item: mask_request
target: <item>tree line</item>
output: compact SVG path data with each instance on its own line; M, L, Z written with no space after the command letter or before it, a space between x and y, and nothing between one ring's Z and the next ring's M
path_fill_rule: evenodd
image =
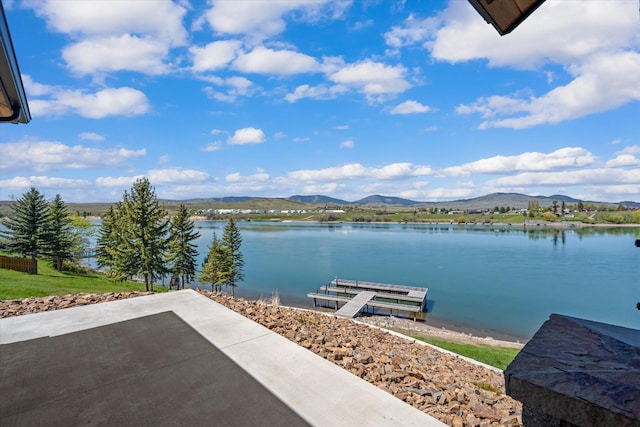
M140 178L124 194L122 200L111 206L105 215L99 230L96 245L97 265L110 280L122 281L137 277L143 280L147 291L153 290L153 283L168 274L178 279L183 288L195 278L198 253L194 240L200 237L185 205L181 204L176 214L170 219L167 210L159 203L154 189L146 178ZM58 194L50 204L39 191L33 187L12 205L12 214L2 222L7 229L0 233L0 248L10 253L17 253L32 260L31 274L37 274L37 259L42 256L52 261L57 269L62 271L65 261L71 261L78 255L73 250L75 244L82 252L87 241L75 226L81 218L74 220L74 214L70 214L65 204ZM230 286L233 290L243 278L244 259L240 250L242 238L239 230L231 217L225 226L220 241L215 233L199 275L200 282L218 290L223 286Z

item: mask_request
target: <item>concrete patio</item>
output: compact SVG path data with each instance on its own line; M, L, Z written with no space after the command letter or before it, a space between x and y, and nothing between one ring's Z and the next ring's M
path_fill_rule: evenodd
M444 424L277 334L191 290L184 290L61 310L0 319L0 425L11 425L310 425L326 426L363 425L440 426Z

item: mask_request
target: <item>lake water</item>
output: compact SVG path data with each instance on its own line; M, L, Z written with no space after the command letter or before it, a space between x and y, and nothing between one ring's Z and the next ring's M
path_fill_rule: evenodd
M635 306L640 299L640 249L634 246L634 238L640 238L640 228L593 228L558 230L526 229L514 226L398 224L339 224L238 222L243 241L241 250L245 260L245 279L235 290L236 295L251 298L267 298L277 292L283 304L312 308L312 300L305 296L335 278L429 287L427 323L472 331L497 338L529 339L552 312L640 329L640 313ZM197 241L200 253L199 266L206 253L214 232L221 238L224 222L199 221L195 224L202 236Z

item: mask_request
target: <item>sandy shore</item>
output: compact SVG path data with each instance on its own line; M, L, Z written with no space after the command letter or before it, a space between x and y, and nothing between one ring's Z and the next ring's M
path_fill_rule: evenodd
M487 336L483 337L477 336L470 333L461 332L452 330L445 327L437 327L426 324L422 322L415 322L409 319L405 319L386 316L369 316L354 319L364 323L401 333L408 336L418 336L465 344L500 347L515 348L519 349L523 347L524 343L512 341L495 339Z

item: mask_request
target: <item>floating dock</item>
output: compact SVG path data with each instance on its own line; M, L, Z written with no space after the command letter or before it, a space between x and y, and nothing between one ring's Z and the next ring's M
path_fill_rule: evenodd
M335 302L336 315L351 318L355 317L365 308L389 309L391 316L394 311L412 314L415 321L419 313L426 313L426 306L427 288L351 280L334 278L328 285L322 287L316 292L308 293L307 296L313 299L315 309L318 300ZM340 303L344 303L341 308Z

